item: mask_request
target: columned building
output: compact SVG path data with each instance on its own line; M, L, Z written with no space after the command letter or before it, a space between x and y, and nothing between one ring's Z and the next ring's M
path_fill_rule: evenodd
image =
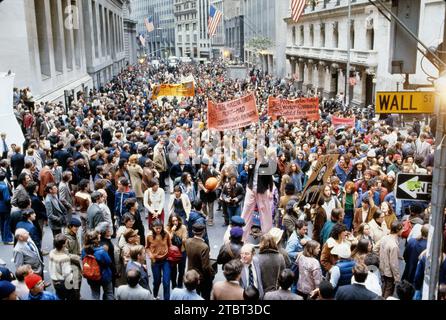
M136 63L137 57L137 51L138 49L137 44L136 21L131 18L132 10L132 5L131 0L126 0L123 13L124 23L124 45L126 60L127 63L131 65Z
M10 70L16 74L15 86L19 88L30 87L36 101L65 101L66 95L72 95L76 99L81 91L86 91L92 88L101 86L119 72L125 66L126 58L124 47L124 41L123 0L8 0L0 3L0 55L0 70L5 71Z
M332 98L341 93L346 93L346 75L348 80L347 90L351 105L361 106L373 104L376 91L393 91L402 90L404 80L401 75L393 75L389 73L390 22L377 11L375 7L366 0L352 0L351 26L348 31L348 0L343 0L320 1L316 6L307 5L304 13L296 24L292 19L290 7L286 20L287 25L286 64L286 75L295 79L298 88L305 92L311 90L315 93L319 92L326 98ZM421 9L419 31L419 36L422 41L428 44L438 43L438 38L443 38L437 26L442 25L444 18L444 2L439 0L421 0ZM418 54L417 70L416 74L410 76L410 82L415 83L427 83L426 78L420 67L421 54ZM423 67L428 73L435 74L435 68L424 58ZM350 71L347 75L347 39L350 39Z

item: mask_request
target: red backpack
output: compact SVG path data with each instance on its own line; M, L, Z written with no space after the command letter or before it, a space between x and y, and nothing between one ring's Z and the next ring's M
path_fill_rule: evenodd
M83 258L82 263L83 271L83 275L86 279L94 281L100 281L101 279L101 271L98 262L94 256L95 255L87 255Z

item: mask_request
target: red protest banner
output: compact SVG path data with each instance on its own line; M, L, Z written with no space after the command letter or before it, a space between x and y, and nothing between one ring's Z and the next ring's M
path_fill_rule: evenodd
M317 97L313 98L301 98L293 100L282 99L273 97L268 97L268 115L272 117L274 121L279 117L284 117L288 121L292 122L304 119L311 121L316 121L320 119L319 112L319 100Z
M335 128L341 126L351 127L355 127L355 117L351 118L342 118L334 116L332 116L331 121L333 125Z
M241 98L221 103L215 103L208 99L208 128L220 131L227 130L236 129L248 126L259 121L259 117L254 94L252 93Z

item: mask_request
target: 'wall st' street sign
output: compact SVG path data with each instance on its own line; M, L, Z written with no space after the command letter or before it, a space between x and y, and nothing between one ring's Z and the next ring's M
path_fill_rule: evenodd
M418 201L431 201L432 185L432 175L414 174L398 173L396 181L397 187L396 194L396 198L399 199Z
M407 114L434 113L435 99L435 93L426 91L405 91L401 92L377 92L376 97L375 112L378 113Z

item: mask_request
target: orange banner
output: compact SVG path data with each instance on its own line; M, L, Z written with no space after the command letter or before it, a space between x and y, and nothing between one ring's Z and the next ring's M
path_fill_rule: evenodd
M250 94L238 99L218 104L208 100L208 127L211 129L215 129L219 131L236 129L248 126L259 121L259 117L254 94Z
M273 97L268 97L268 115L272 117L274 121L279 117L284 117L288 121L292 122L304 119L311 121L316 121L320 119L319 112L319 98L301 98L293 100L282 99Z
M187 83L175 84L163 84L155 86L153 90L152 99L154 100L161 96L179 96L192 97L195 95L194 84L193 82L185 82Z

